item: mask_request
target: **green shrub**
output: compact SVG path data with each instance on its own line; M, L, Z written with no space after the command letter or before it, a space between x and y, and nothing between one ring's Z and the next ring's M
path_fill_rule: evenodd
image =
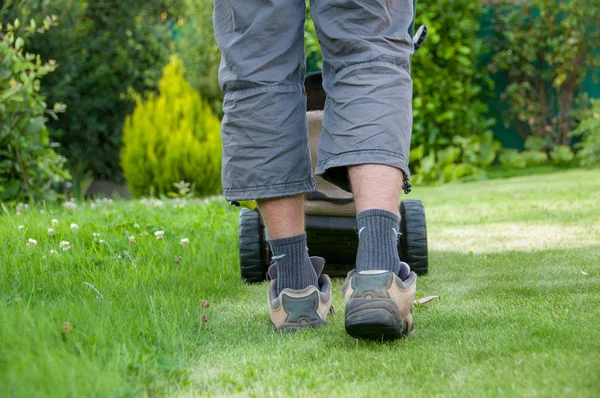
M310 14L310 0L306 0L306 11L307 15L305 25L304 34L305 54L307 62L307 73L309 73L322 70L322 56L318 39L316 33L316 28L314 23Z
M542 151L546 149L551 146L546 139L536 136L530 136L525 139L524 145L525 149L535 151Z
M525 150L521 154L525 161L527 167L539 165L545 163L548 159L548 153L538 150Z
M412 149L410 155L411 164L417 163L416 169L417 173L416 182L430 182L441 183L458 180L465 180L481 178L485 175L483 169L491 165L496 158L501 144L494 140L492 132L488 131L480 136L463 137L459 136L453 137L451 145L436 152L432 151L426 154L423 151L424 146L419 146Z
M589 168L600 167L600 100L592 100L592 108L580 112L577 116L580 121L578 127L569 135L582 138L581 142L577 143L575 147L580 150L577 153L577 157L581 165Z
M218 193L220 186L220 165L221 161L220 122L211 110L209 105L202 100L199 94L184 78L181 62L174 56L171 61L164 70L164 75L160 82L158 96L150 95L147 101L143 102L139 97L133 114L125 120L121 164L131 192L135 195L168 194L174 190L174 184L182 180L192 183L196 194L204 195Z
M490 149L499 145L481 137L491 137L490 127L495 123L488 116L488 105L481 100L484 90L491 89L492 83L484 69L478 66L478 58L486 51L483 41L478 38L479 27L479 17L482 10L479 0L418 0L416 25L425 24L429 30L429 35L425 45L416 52L412 61L412 74L414 85L412 147L425 153L435 153L451 145L454 137L459 136L472 141L467 155L457 159L451 164L460 165L461 172L456 176L479 175L481 168L487 167L495 158L495 150ZM411 166L416 172L418 181L431 181L434 176L422 172L426 169L418 159L413 158ZM480 140L486 141L486 145L480 146ZM487 153L479 153L480 148ZM434 179L439 182L439 174Z
M494 24L496 35L491 69L505 72L509 83L501 96L508 104L505 120L508 126L513 125L524 138L533 135L542 138L551 145L570 145L569 133L573 126L572 108L575 95L586 77L586 71L600 69L600 28L600 5L598 0L572 0L568 1L546 0L535 0L518 4L513 1L507 1L496 8ZM566 150L559 150L561 154L567 154Z
M506 149L499 155L499 160L502 166L506 168L525 168L527 164L525 159L523 155L516 150Z
M53 114L63 109L59 103L54 107L54 111L46 110L46 101L40 93L40 79L57 68L55 61L42 62L41 57L24 51L25 38L36 33L45 33L56 20L50 17L45 19L41 28L37 28L33 20L27 27L21 28L19 19L5 27L0 24L0 200L17 201L56 200L60 195L52 190L53 186L69 178L69 174L63 167L66 159L55 152L56 144L50 142L45 113Z
M549 154L551 159L558 164L567 164L571 162L574 158L574 154L570 147L565 145L556 145L553 149Z
M2 14L19 16L28 20L32 18L39 22L45 15L58 14L60 24L42 37L29 44L30 50L40 54L43 59L54 58L61 67L55 73L44 77L41 93L51 102L63 102L69 104L69 111L56 120L50 120L48 124L53 138L62 144L58 151L68 157L72 168L81 164L83 175L90 169L97 178L121 180L118 155L121 144L122 127L125 116L131 113L135 105L136 94L156 90L161 74L161 70L168 61L171 52L168 47L172 28L161 21L161 13L167 9L168 0L104 0L84 1L62 0L7 0L2 9Z

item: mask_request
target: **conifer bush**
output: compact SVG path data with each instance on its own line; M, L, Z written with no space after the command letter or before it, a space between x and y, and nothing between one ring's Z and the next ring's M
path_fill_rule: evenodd
M143 102L138 96L134 113L126 118L123 133L123 146L121 152L121 165L131 192L136 196L168 194L176 190L173 184L183 180L192 183L195 193L199 195L216 194L220 189L220 169L221 159L220 122L207 103L203 101L199 93L185 80L181 61L174 56L164 70L164 74L160 82L158 96L150 95L147 101Z

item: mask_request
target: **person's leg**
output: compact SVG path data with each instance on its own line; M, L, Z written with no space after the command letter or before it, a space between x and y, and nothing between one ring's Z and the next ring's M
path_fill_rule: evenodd
M408 30L413 18L412 0L313 0L311 11L319 37L324 58L323 85L327 95L316 173L331 182L354 193L356 203L359 240L356 269L350 273L342 289L346 304L345 319L346 330L351 336L378 339L396 338L406 334L412 329L412 307L416 286L416 277L398 257L397 240L399 234L397 209L403 178L409 179L408 162L412 124L412 81L410 77L410 59L414 46Z
M394 214L398 216L398 207L403 180L404 180L402 171L397 168L384 165L370 164L350 166L348 170L357 213L371 209L381 209Z
M387 269L399 274L402 268L397 256L398 204L403 179L409 177L408 162L412 124L412 83L409 72L411 55L414 47L408 30L413 18L412 0L321 0L313 1L311 10L319 37L324 58L323 86L327 94L317 168L317 174L343 188L351 188L355 198L359 231L358 270Z
M410 269L405 264L400 262L398 251L399 223L398 205L402 183L404 179L402 171L396 168L384 165L369 164L349 167L349 175L357 212L357 225L359 237L359 244L356 262L357 271L370 270L390 270L404 280L409 277Z
M223 151L222 177L224 194L227 200L232 201L256 199L265 222L278 268L277 291L287 288L298 289L317 284L317 276L307 254L302 194L315 189L308 145L305 95L303 85L305 66L303 41L305 13L305 0L273 0L266 2L251 0L215 0L214 26L217 42L222 53L219 81L224 94L222 129Z
M258 204L269 235L269 240L273 255L273 259L277 265L277 289L280 293L285 288L297 290L303 289L310 285L318 286L317 275L312 265L308 254L304 220L304 195L298 195L289 197L259 200Z
M299 235L305 232L304 206L304 195L297 195L288 197L258 200L258 204L264 221L268 229L269 239L280 239L289 237Z

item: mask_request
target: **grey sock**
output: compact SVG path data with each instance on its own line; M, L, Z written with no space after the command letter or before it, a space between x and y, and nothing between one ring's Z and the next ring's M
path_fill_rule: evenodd
M269 241L273 254L272 259L277 263L277 288L279 293L286 288L298 290L303 289L311 285L317 286L318 280L315 270L310 261L307 248L306 232L303 234L291 237L278 239L272 239Z
M357 214L357 223L359 235L359 243L356 264L357 271L374 270L390 270L397 274L400 278L404 280L408 277L410 270L408 266L400 261L398 253L399 225L399 217L393 213L380 209L368 209Z

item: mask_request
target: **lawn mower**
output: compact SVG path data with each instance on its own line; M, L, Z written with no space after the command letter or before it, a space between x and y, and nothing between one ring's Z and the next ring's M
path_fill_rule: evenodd
M352 193L343 190L315 175L317 191L305 194L306 233L310 254L324 257L327 261L324 271L331 276L344 276L355 267L358 239L356 223L356 212ZM241 275L246 282L260 282L265 280L271 257L267 233L260 212L254 203L242 203L243 207L239 215L239 252ZM425 211L422 202L418 200L403 200L399 205L401 235L398 242L398 251L401 259L409 264L412 270L418 274L425 274L428 270L428 256ZM305 87L307 95L307 111L309 144L314 171L316 165L318 143L321 132L326 94L322 87L322 76L320 72L308 74L305 80ZM427 35L426 26L421 26L413 37L415 50L421 47ZM403 188L406 194L410 191L410 186L407 182ZM413 25L410 26L411 36L413 31Z

